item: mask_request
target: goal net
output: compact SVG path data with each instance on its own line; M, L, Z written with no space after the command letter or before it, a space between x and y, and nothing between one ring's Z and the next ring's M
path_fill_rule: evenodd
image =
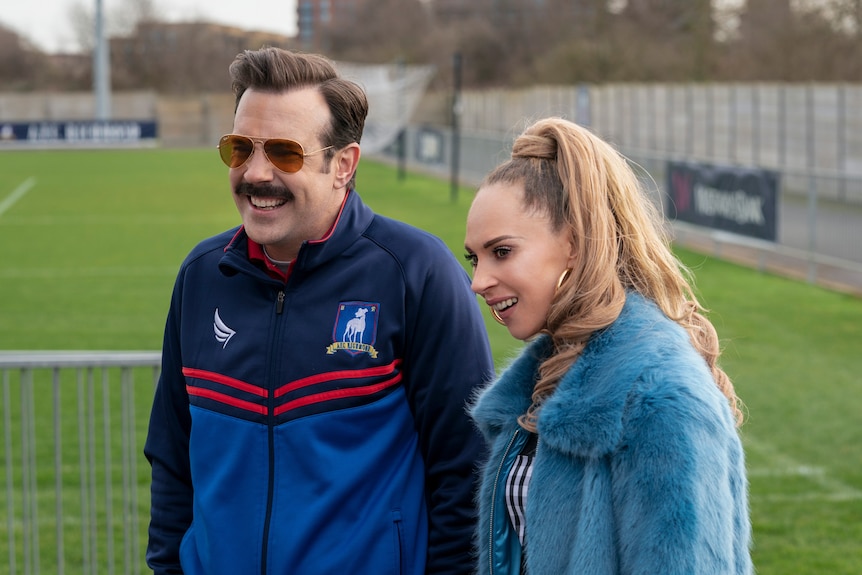
M369 111L361 141L363 152L373 154L381 151L393 143L401 131L406 127L414 112L434 73L434 66L405 65L401 64L371 65L336 62L336 66L342 76L357 83L365 90L369 103Z

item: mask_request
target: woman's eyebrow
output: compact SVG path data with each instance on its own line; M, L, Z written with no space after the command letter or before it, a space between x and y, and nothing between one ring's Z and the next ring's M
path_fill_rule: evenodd
M519 236L507 235L502 235L488 241L483 244L483 248L487 248L492 245L499 242L504 240L515 239L519 239Z

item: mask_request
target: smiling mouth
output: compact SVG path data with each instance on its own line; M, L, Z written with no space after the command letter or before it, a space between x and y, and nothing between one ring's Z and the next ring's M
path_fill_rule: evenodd
M514 297L499 302L491 306L493 308L498 312L502 312L508 309L517 303L518 303L518 298Z
M282 197L270 197L248 196L251 204L256 208L264 210L273 210L287 203L287 199Z

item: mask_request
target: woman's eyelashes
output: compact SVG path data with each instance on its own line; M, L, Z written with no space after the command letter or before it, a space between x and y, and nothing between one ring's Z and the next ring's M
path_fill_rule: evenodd
M512 253L512 248L508 246L498 246L491 249L491 252L496 259L504 259ZM474 268L478 265L478 255L472 252L466 252L464 256L468 263Z
M512 248L508 246L496 246L492 251L497 259L503 259L508 256L512 252Z

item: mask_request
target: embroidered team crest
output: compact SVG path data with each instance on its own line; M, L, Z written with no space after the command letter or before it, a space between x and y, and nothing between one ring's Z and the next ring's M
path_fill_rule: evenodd
M367 352L372 358L376 358L378 352L373 346L376 340L377 321L380 307L378 303L364 302L340 302L333 332L333 343L327 347L327 354L333 354L337 351L342 350L354 355Z

